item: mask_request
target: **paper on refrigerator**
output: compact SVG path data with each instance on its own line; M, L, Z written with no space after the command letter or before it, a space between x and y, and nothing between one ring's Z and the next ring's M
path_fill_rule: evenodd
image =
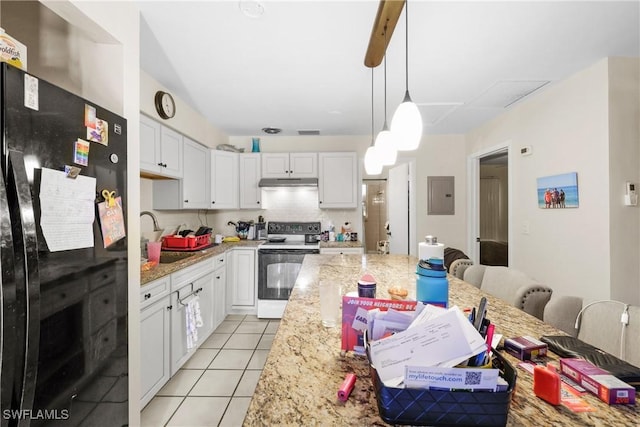
M66 176L64 172L43 168L41 169L40 200L41 215L40 223L43 234L48 247L51 252L91 247L94 246L93 224L95 217L96 178L79 175L73 179Z
M452 367L477 354L486 349L485 343L482 337L457 308L453 308L438 316L404 331L371 343L370 350L372 364L377 370L378 374L385 385L394 387L402 382L407 365ZM472 331L468 329L467 325L471 327Z

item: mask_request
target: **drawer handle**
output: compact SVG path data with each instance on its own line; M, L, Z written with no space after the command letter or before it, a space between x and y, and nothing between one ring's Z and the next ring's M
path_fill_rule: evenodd
M220 276L216 276L216 279L220 279L222 277Z
M104 341L105 343L109 341L109 338L108 337L104 337L103 339L103 343Z
M188 200L184 200L184 203L188 203L190 201Z
M215 201L212 201L212 204L215 204Z
M63 299L67 297L67 294L63 292L60 294L61 299Z
M172 310L173 306L172 305L168 305L170 306L167 306L167 310Z
M151 298L151 293L148 293L144 295L144 298L145 300Z
M105 298L103 301L103 303L106 305L110 303L108 302L110 302L108 298Z

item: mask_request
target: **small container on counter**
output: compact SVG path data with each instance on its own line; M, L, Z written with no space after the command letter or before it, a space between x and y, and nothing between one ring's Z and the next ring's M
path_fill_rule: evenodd
M364 274L358 282L358 296L366 298L376 298L376 282L374 277L370 274Z

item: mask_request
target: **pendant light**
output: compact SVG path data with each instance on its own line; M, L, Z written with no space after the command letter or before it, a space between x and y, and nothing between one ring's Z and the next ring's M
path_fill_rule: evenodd
M365 154L364 159L364 164L367 175L377 175L382 172L383 166L379 157L378 152L374 144L374 90L373 77L374 71L371 67L371 75L372 73L371 82L371 144L368 148Z
M386 54L385 52L384 61L384 122L382 131L377 136L375 143L379 158L383 166L389 166L395 164L397 156L397 151L395 145L395 140L394 136L389 129L387 124L386 103L387 105L386 94L387 90L386 85ZM385 25L385 40L386 38L386 27Z
M405 1L406 37L406 53L405 57L406 75L406 88L404 100L398 107L395 112L391 122L391 130L396 140L396 149L400 151L409 151L417 149L420 143L422 136L423 125L421 116L418 108L409 95L408 84L408 0Z

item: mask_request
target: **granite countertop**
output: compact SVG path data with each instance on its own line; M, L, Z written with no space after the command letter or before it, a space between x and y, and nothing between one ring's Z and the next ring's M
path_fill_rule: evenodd
M277 332L244 421L244 426L265 425L386 425L379 415L366 358L349 353L341 355L341 327L325 328L320 324L318 286L319 278L341 281L344 293L357 290L357 279L366 271L372 273L377 280L377 298L386 298L389 286L403 286L409 290L409 297L415 297L415 274L417 258L392 255L307 255ZM596 410L592 412L574 413L562 406L554 407L537 398L532 392L532 375L516 367L518 376L516 390L511 402L508 421L508 426L568 425L593 426L616 425L637 426L640 415L640 406L618 405L609 406L590 394L581 397ZM483 295L488 299L488 317L496 326L496 332L508 337L526 335L536 336L564 334L558 330L494 297L485 294L470 284L449 276L450 305L465 307L476 306ZM337 398L337 391L347 373L356 373L357 380L348 402L342 403ZM506 354L507 358L515 367L518 360ZM555 356L550 357L557 364Z
M335 241L332 242L328 241L320 241L320 249L327 248L362 248L363 246L362 241L346 241L341 242Z
M257 247L265 241L257 240L241 240L238 242L227 242L202 250L193 253L193 255L172 263L160 264L145 271L141 271L140 285L142 286L152 281L160 278L187 267L208 258L216 256L227 251L235 247ZM178 253L183 254L186 252L162 251L162 253Z

